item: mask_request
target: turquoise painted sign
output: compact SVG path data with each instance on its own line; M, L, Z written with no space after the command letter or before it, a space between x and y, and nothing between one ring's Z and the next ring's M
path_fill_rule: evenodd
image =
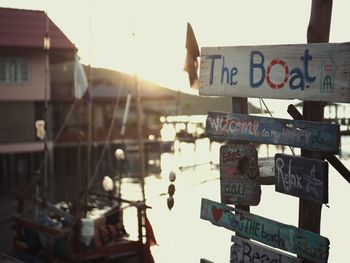
M275 118L259 117L250 115L216 112L209 112L206 123L206 130L207 134L210 138L222 140L239 140L278 145L286 145L303 148L309 150L323 151L335 153L339 153L340 128L338 124L333 124L296 120L292 120Z
M240 235L263 243L267 245L293 253L295 253L304 258L320 263L327 262L329 251L329 239L318 234L289 225L288 225L246 212L220 203L203 198L201 204L201 211L200 218L211 222L212 224L226 228L240 234Z

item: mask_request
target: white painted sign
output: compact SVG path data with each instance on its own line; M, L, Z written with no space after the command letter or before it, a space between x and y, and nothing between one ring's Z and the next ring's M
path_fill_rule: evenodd
M200 82L199 95L205 95L260 98L293 99L320 101L350 102L350 43L334 44L322 44L312 44L261 46L227 47L205 47L201 49L200 74Z

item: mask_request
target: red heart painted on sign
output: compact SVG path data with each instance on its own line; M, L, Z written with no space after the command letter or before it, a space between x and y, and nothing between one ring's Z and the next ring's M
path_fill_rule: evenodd
M214 206L212 206L212 214L215 221L217 221L222 217L223 213L223 209L218 208Z

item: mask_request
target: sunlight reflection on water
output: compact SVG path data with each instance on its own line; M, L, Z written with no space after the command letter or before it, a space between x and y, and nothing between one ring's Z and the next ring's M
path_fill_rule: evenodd
M223 228L213 226L209 222L200 219L200 206L201 198L205 198L220 201L219 173L218 168L220 143L214 142L210 144L209 139L205 138L196 140L195 144L175 141L174 146L174 153L162 153L161 158L161 173L148 175L145 180L145 189L148 205L153 208L146 211L152 225L159 245L151 248L157 263L186 262L199 262L200 258L206 258L215 262L229 262L229 258L232 232ZM330 262L340 262L341 252L344 256L347 232L342 230L346 227L345 200L344 193L349 191L349 185L330 165L330 204L332 209L323 207L321 234L328 237L331 241L331 247ZM274 186L262 186L262 194L259 206L251 207L251 212L280 222L292 225L298 226L298 199L294 197L275 192ZM122 195L125 199L141 200L141 191L140 186L130 179L124 178L123 182ZM131 208L124 211L124 219L128 232L132 238L137 239L137 224L136 209ZM176 173L174 201L175 200L173 209L169 211L166 204L170 170ZM259 157L272 156L278 152L283 152L281 147L261 145L259 149ZM291 154L290 149L284 148L285 154ZM344 162L349 167L350 161ZM295 149L298 155L300 149Z

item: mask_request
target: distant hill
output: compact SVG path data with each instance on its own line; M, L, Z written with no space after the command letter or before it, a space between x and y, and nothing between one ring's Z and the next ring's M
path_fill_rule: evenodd
M162 100L166 100L168 114L191 115L205 115L209 111L215 111L230 112L232 109L231 97L212 97L193 95L177 91L164 87L162 87L152 82L140 79L138 80L140 87L140 96L147 101L154 99L154 108L148 101L147 106L155 109L157 109L157 101ZM92 97L98 100L109 99L115 97L120 91L121 96L126 96L129 92L135 95L135 85L136 81L134 76L116 71L102 68L92 68L92 80L93 84ZM261 113L260 109L249 103L248 105L249 113ZM85 67L87 77L89 71L87 67Z

